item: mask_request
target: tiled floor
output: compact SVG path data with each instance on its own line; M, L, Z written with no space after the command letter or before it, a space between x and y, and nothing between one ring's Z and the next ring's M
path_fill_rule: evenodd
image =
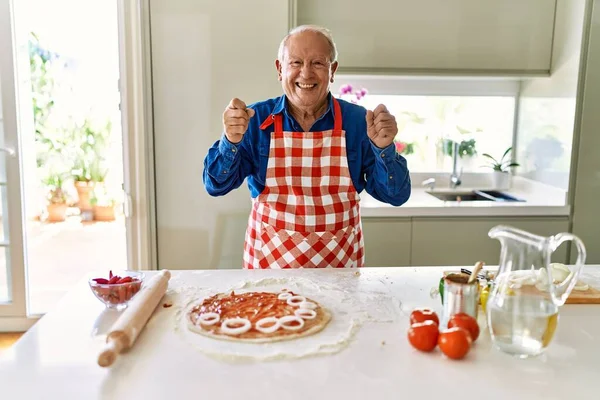
M35 314L48 312L72 286L90 274L108 275L108 270L127 269L126 235L124 219L120 218L113 222L81 222L80 217L74 216L61 223L46 223L35 221L28 222L27 231L27 265L30 313ZM1 252L0 257L0 299L6 298L5 254Z

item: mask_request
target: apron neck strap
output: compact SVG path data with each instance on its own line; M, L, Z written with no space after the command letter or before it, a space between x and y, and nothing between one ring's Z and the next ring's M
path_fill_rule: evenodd
M342 130L342 117L341 108L337 99L334 96L333 100L334 108L334 132L341 132Z
M283 121L282 114L284 113L281 113L274 115L274 120L275 124L274 128L274 132L278 133L282 133L283 131Z

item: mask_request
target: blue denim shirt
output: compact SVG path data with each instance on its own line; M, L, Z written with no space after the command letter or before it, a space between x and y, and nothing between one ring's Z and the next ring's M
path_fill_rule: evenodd
M246 177L251 196L255 198L264 190L270 143L270 135L274 129L274 124L261 131L260 126L265 119L272 114L283 113L283 131L303 131L297 121L288 113L286 95L277 97L247 105L255 110L255 115L250 119L247 131L240 142L236 144L229 142L224 133L210 148L204 160L203 180L208 193L213 196L222 196L240 187ZM377 200L396 206L404 204L411 195L411 182L405 158L398 154L393 143L384 149L380 149L372 143L367 135L366 111L364 107L339 99L345 133L349 170L354 186L358 193L364 190ZM330 92L328 110L315 122L309 131L321 131L333 129L334 122L333 109L333 98Z

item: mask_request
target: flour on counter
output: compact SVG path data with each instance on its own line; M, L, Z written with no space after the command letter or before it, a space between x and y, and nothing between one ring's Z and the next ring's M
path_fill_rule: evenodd
M174 325L175 332L181 339L206 355L216 359L230 362L267 361L286 359L298 359L306 357L336 353L347 347L363 323L393 322L401 318L400 302L384 291L376 290L361 290L358 278L353 274L340 279L338 273L336 281L318 280L298 276L266 278L257 280L246 280L232 286L212 289L189 286L177 285L170 294L169 298L176 310ZM205 298L218 293L260 291L280 292L284 289L290 290L313 299L329 310L332 314L331 322L320 333L296 340L268 343L242 343L220 340L200 335L189 330L185 319L187 309Z

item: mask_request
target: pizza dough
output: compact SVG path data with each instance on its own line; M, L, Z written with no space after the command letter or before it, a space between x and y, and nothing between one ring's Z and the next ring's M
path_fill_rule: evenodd
M234 282L210 271L197 272L185 281L171 278L168 299L173 305L170 309L174 312L173 331L184 344L208 357L220 362L241 363L299 359L307 357L332 355L348 347L363 324L396 322L404 318L401 301L390 293L391 286L387 283L386 278L377 276L365 277L350 269L332 271L269 271L269 276L260 278L259 271L250 271L245 279ZM238 340L198 331L189 318L193 310L210 297L230 295L232 291L237 295L248 293L283 293L284 289L304 297L307 302L312 302L322 309L327 322L312 331L308 329L300 335L291 335L285 340L271 340L262 342ZM214 316L208 315L206 319L210 322Z
M325 328L332 318L330 311L325 308L316 301L292 291L284 290L280 292L254 291L242 293L229 292L229 294L221 293L208 297L191 306L186 313L186 323L189 330L198 334L215 339L249 343L269 343L288 340L292 340L316 334Z

